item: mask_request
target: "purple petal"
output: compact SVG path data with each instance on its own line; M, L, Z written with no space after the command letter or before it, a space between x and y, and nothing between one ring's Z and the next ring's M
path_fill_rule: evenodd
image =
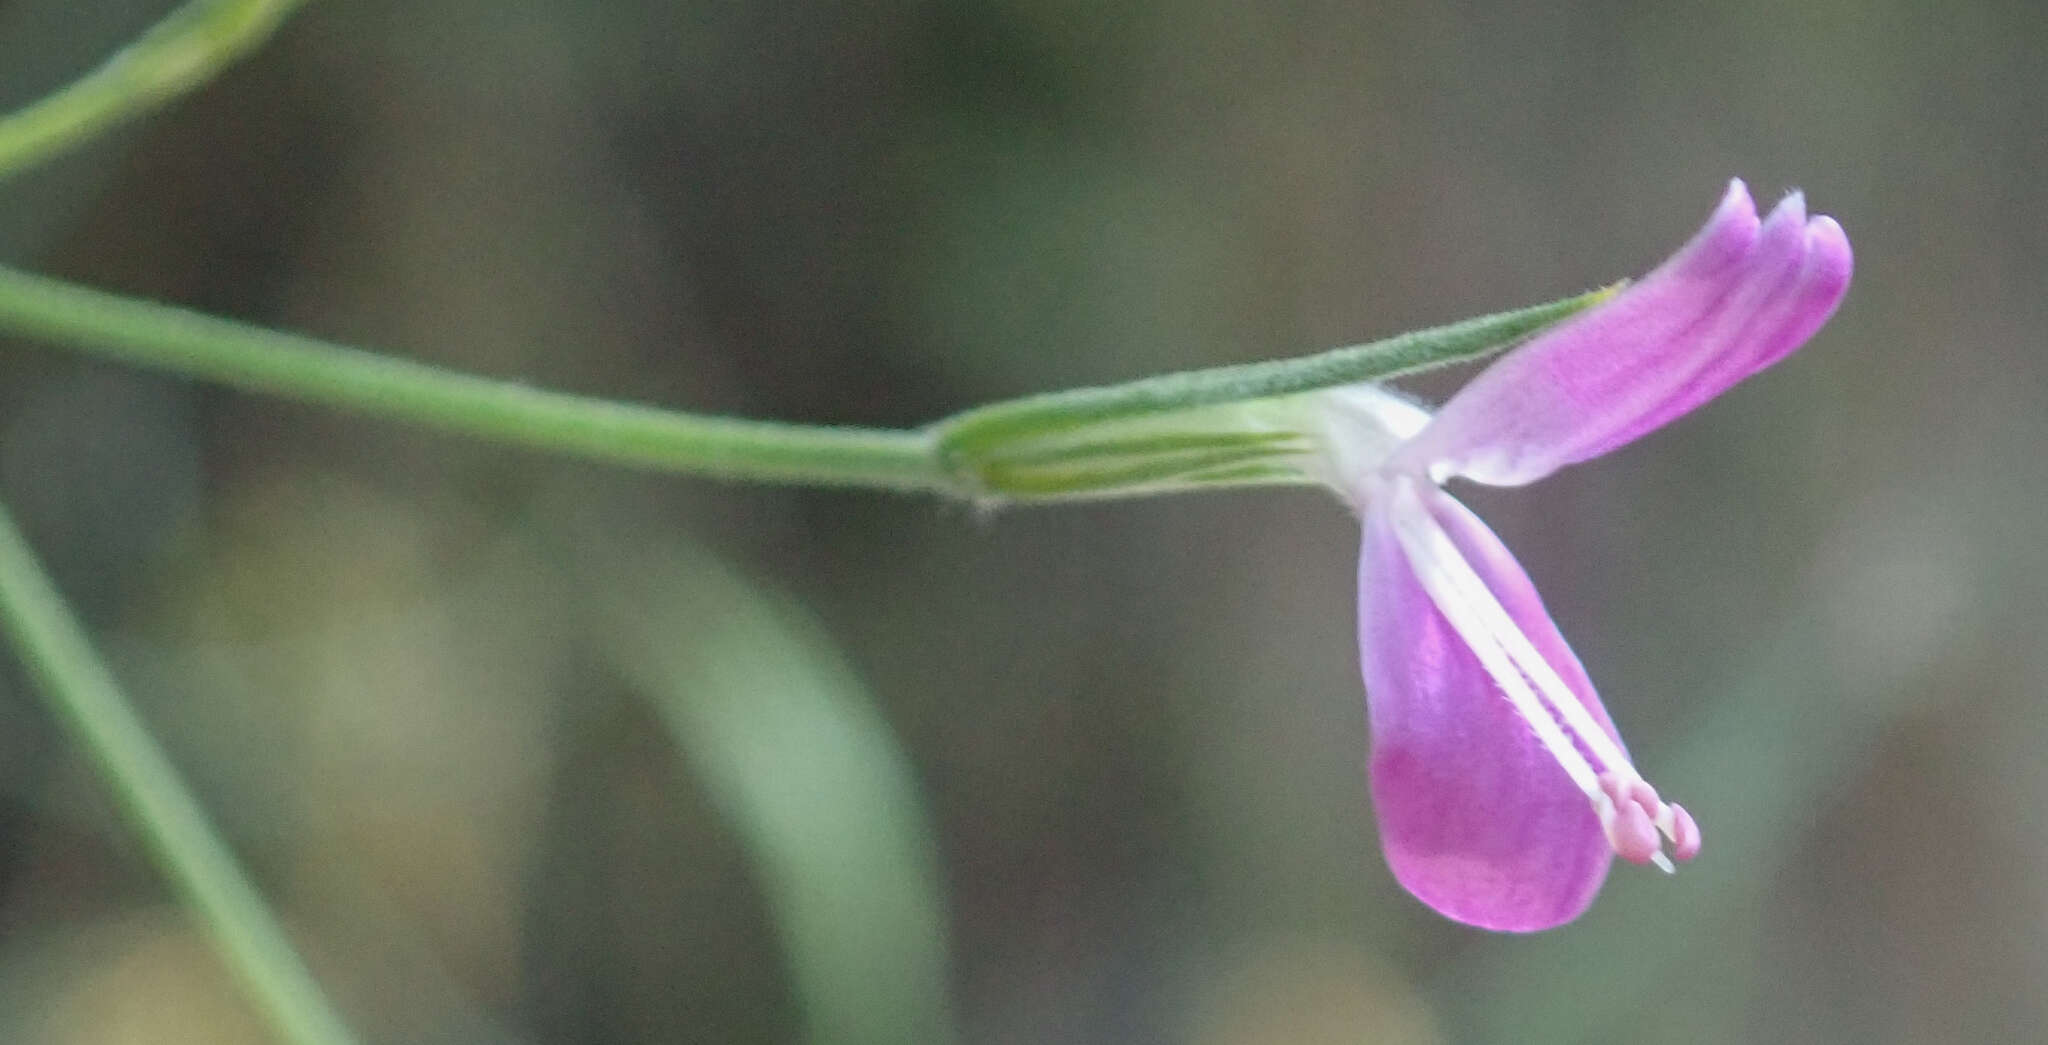
M1458 921L1493 930L1534 931L1570 921L1588 906L1606 876L1612 852L1587 797L1549 753L1422 586L1392 526L1392 498L1375 498L1366 512L1360 572L1360 647L1372 736L1370 776L1385 858L1398 881L1425 904ZM1554 626L1524 571L1485 524L1439 489L1419 490L1429 511L1523 632L1611 736L1614 730L1577 659Z
M1681 416L1799 347L1831 316L1847 289L1852 269L1851 249L1841 227L1828 217L1807 218L1802 196L1792 193L1760 225L1745 186L1737 179L1702 230L1663 266L1609 301L1550 330L1495 362L1450 400L1422 433L1396 456L1397 465L1443 478L1459 475L1493 485L1518 485L1539 479L1558 468L1607 453Z

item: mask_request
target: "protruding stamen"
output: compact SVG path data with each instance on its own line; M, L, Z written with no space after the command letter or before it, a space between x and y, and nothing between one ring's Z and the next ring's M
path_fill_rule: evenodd
M1610 771L1599 775L1600 794L1595 800L1595 808L1607 839L1617 855L1636 864L1652 863L1669 874L1675 870L1670 858L1663 853L1659 833L1672 842L1672 856L1681 861L1691 860L1700 851L1701 837L1696 822L1682 806L1661 801L1653 787L1640 777Z

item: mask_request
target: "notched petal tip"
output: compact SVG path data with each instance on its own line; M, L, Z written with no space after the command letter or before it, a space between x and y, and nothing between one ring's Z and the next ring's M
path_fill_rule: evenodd
M1776 218L1782 213L1790 220L1796 223L1804 223L1806 219L1806 199L1803 190L1794 189L1787 193L1772 210L1771 217Z
M1644 285L1666 284L1715 278L1737 264L1750 252L1758 236L1761 220L1747 186L1738 178L1732 180L1720 202L1693 236L1664 262L1627 289L1633 290Z
M1722 197L1703 225L1700 235L1707 235L1718 231L1755 223L1757 208L1746 183L1741 177L1732 177L1729 182Z
M1741 178L1732 178L1720 201L1701 228L1685 248L1681 248L1681 254L1694 247L1711 244L1725 250L1741 251L1753 238L1759 222L1758 212L1747 186Z

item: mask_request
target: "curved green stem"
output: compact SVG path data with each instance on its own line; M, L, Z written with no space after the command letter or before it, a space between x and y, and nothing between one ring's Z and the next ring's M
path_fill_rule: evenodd
M341 1045L356 1040L321 992L284 932L148 729L130 705L4 508L0 508L0 621L54 711L89 755L160 867L212 935L219 952L284 1039L309 1045Z
M1268 402L1315 389L1384 378L1498 351L1612 293L1604 291L1307 357L1159 376L1117 386L1081 389L980 407L914 431L792 424L704 415L540 389L515 382L466 374L122 296L0 266L0 329L128 363L509 443L662 470L747 480L925 491L975 499L1085 497L1274 482L1309 435L1296 429L1240 431L1234 404ZM1245 451L1218 456L1190 450Z
M700 474L773 481L941 490L950 487L930 436L917 432L778 423L698 415L539 389L510 381L474 376L112 294L0 267L0 328L138 365L502 441L624 463Z
M0 119L0 179L84 143L111 126L145 113L211 79L219 70L264 41L289 13L306 0L191 0L95 70L54 93Z

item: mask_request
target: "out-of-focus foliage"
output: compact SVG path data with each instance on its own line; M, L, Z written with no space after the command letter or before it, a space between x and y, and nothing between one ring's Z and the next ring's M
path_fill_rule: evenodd
M642 622L679 700L722 701L742 685L674 667L773 660L853 702L840 771L888 799L819 807L772 838L881 839L897 856L849 855L839 905L872 880L878 911L941 919L950 1007L965 1041L2023 1041L2048 1020L2048 893L2042 886L2048 552L2048 298L2047 9L2035 4L1336 4L327 0L212 87L97 147L0 187L0 246L9 261L95 284L550 386L784 419L908 425L988 398L1327 347L1596 287L1660 258L1736 173L1765 197L1796 182L1855 239L1859 279L1838 319L1798 357L1643 446L1527 490L1473 494L1529 566L1652 777L1701 817L1708 850L1677 879L1619 871L1585 920L1534 940L1476 935L1428 914L1391 883L1374 846L1352 628L1355 525L1325 497L1279 491L1013 512L989 518L911 498L742 488L572 464L6 345L0 357L0 489L348 1013L373 1040L788 1041L806 1034L815 936L791 930L788 867L828 866L833 853L760 854L767 832L717 774L774 780L766 764L707 765L606 634L593 580L623 565L662 612ZM10 668L0 698L0 1039L55 1042L260 1040L260 1030ZM0 107L24 102L96 62L169 5L0 0Z

